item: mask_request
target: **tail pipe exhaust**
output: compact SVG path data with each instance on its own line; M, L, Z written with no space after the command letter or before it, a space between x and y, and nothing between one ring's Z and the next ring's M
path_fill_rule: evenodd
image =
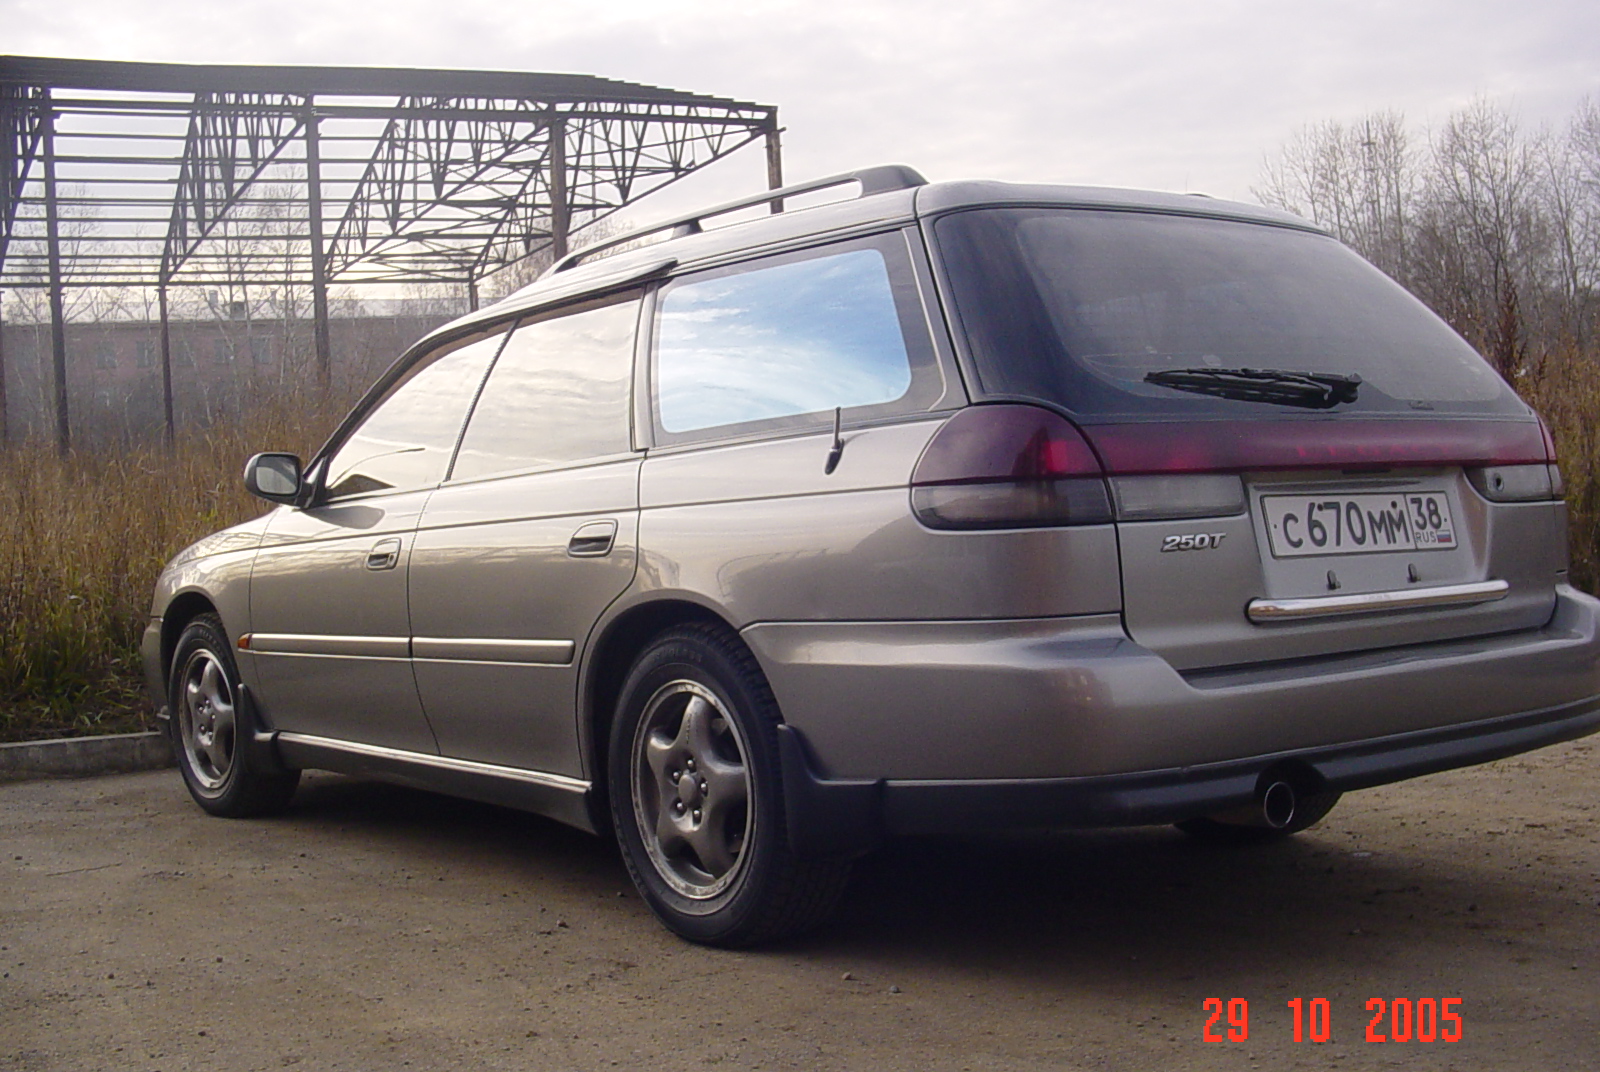
M1295 819L1299 806L1299 794L1290 782L1282 780L1274 780L1267 783L1260 793L1259 808L1260 820L1269 828L1279 830L1287 828Z
M1287 836L1308 828L1321 820L1340 798L1340 791L1330 788L1322 773L1303 761L1290 760L1277 763L1258 775L1253 792L1230 808L1176 824L1187 832L1216 840L1243 842L1269 840L1276 836Z

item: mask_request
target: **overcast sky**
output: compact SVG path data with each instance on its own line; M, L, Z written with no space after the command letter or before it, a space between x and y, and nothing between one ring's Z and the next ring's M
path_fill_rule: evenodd
M1582 0L994 0L982 6L887 0L797 3L786 0L614 0L601 4L501 0L0 0L0 53L129 60L459 67L588 73L779 106L790 181L873 163L909 162L933 178L979 177L1157 188L1248 199L1263 157L1308 123L1393 107L1423 131L1478 95L1497 101L1530 125L1563 123L1584 95L1600 96L1600 1ZM753 146L661 202L658 212L686 199L735 196L763 183L765 162Z

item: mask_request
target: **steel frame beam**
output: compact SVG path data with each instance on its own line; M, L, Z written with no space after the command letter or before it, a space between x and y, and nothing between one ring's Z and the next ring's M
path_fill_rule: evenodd
M765 139L772 175L777 109L762 105L582 76L492 72L196 66L0 57L0 290L41 285L49 270L40 151L47 93L55 120L53 141L57 224L71 231L70 249L54 243L68 286L143 287L225 286L270 267L273 281L325 292L334 285L447 282L475 289L484 278L542 248L566 248L572 232L752 142Z
M467 71L173 65L0 56L0 289L45 288L51 315L51 383L57 444L65 452L71 444L65 327L67 287L154 292L160 313L163 418L169 441L174 430L169 291L177 287L307 287L312 293L317 375L330 382L329 290L333 285L445 283L464 287L474 308L484 278L541 250L564 256L573 232L753 142L765 141L769 184L781 185L782 169L775 107L586 76ZM0 445L6 433L4 356L0 354Z
M0 263L4 265L22 202L22 194L31 165L38 155L42 138L44 109L43 102L44 90L40 87L0 85L0 185Z
M57 450L64 456L69 452L71 442L65 342L64 288L61 259L60 223L57 199L58 176L55 155L55 137L56 115L50 107L50 94L46 89L42 117L41 143L44 180L44 202L48 265L48 291L51 322L52 358L52 392L54 403Z
M266 98L246 99L244 95L196 94L190 119L158 281L168 282L242 202L253 186L277 159L299 131L301 118L280 109L289 102Z
M308 239L313 296L315 353L319 382L326 388L331 382L331 346L329 325L327 261L323 235L323 191L321 167L320 126L313 99L307 96L305 104L304 136L307 202Z

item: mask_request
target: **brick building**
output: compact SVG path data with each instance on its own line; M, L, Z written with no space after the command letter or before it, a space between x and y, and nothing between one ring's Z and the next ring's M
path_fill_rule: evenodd
M316 383L311 322L307 320L174 320L170 323L174 419L179 428L209 423L240 412L265 393L288 392ZM67 324L66 335L69 404L76 442L86 446L161 433L163 415L159 324L154 322L116 321ZM50 325L6 323L0 329L0 373L4 378L4 430L8 442L54 435ZM368 383L414 341L450 316L446 314L335 317L330 321L331 367L336 389L349 394Z

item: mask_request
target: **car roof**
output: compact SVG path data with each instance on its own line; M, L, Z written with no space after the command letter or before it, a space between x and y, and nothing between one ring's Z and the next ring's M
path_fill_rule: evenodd
M694 233L640 231L640 244L586 260L583 248L532 284L492 304L438 328L421 343L458 333L474 326L630 286L679 269L705 267L755 254L776 252L972 208L1002 206L1051 206L1197 216L1293 228L1320 234L1327 232L1299 217L1275 209L1196 194L1178 194L1118 188L971 180L926 183L911 169L892 166L835 178L889 171L905 179L905 187L776 213L748 207L746 219ZM804 189L827 189L830 180L819 180ZM700 215L709 217L727 209L712 207Z
M1032 205L1133 211L1200 216L1283 226L1323 233L1322 229L1298 216L1269 207L1225 200L1198 193L1172 193L1111 187L1011 183L996 181L971 180L935 183L919 189L917 197L917 215L926 217L967 208Z

